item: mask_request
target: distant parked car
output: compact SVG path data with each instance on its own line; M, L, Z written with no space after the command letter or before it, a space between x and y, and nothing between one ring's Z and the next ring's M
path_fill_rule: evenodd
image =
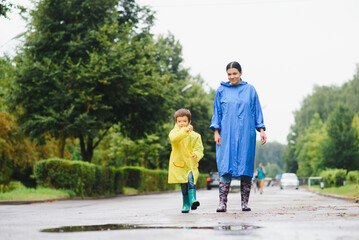
M219 187L219 183L220 179L219 174L218 172L210 172L209 176L207 178L207 190L210 190L215 187ZM230 188L231 192L233 190L240 189L240 179L238 178L232 178L231 185L230 184Z
M298 189L299 187L299 181L297 175L294 173L283 173L281 176L279 183L280 189L287 188L293 188Z
M209 176L207 178L207 190L211 190L214 187L218 187L219 185L219 173L217 172L210 172Z

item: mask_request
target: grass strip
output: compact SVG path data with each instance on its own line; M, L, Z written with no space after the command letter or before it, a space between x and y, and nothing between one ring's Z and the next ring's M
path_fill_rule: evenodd
M11 200L44 200L51 199L64 198L68 198L76 195L72 191L68 190L59 190L48 188L36 188L38 189L30 188L20 188L22 189L18 189L11 191L3 193L0 193L0 200L10 201Z
M321 189L320 190L319 186L312 186L311 189L314 190L319 193L331 194L345 196L350 197L354 197L359 198L359 184L346 184L348 185L337 187L333 187Z

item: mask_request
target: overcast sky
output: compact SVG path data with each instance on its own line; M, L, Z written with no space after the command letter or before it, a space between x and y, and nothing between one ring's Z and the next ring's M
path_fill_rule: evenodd
M191 75L201 75L210 88L217 89L221 81L227 81L225 69L227 63L234 60L241 63L243 71L242 79L253 85L257 90L262 105L267 132L268 141L275 141L285 144L287 135L294 120L293 112L299 109L303 98L312 93L313 85L334 85L339 86L352 79L359 61L359 0L176 0L139 0L139 4L151 6L156 12L156 19L153 31L156 35L171 32L183 47L184 66L191 69ZM0 53L11 53L18 42L11 39L25 30L26 23L15 16L11 16L11 20L0 18ZM18 0L30 6L29 0Z

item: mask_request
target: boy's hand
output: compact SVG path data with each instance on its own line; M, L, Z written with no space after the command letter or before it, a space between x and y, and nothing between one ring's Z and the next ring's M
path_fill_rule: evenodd
M186 130L186 132L192 131L193 130L193 126L191 125L189 125Z
M192 154L191 156L196 162L197 160L197 155L196 154Z

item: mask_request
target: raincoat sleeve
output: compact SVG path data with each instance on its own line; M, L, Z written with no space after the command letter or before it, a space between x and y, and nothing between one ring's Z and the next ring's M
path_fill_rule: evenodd
M221 127L222 113L221 104L220 99L221 101L221 93L218 88L216 94L214 102L213 116L212 117L210 128L211 129L214 131L215 129L219 129L220 131Z
M256 91L255 92L254 100L255 114L255 127L257 131L261 131L260 130L262 127L265 132L266 129L264 124L263 113L262 115L262 110L258 95Z
M201 137L198 133L198 135L194 140L192 150L193 148L193 155L194 153L197 157L197 162L198 162L203 158L204 154L203 151L204 153L204 148L202 142Z
M176 144L178 143L189 135L189 132L186 132L184 127L182 128L178 131L174 130L176 129L171 130L170 134L169 135L170 140L172 144Z

